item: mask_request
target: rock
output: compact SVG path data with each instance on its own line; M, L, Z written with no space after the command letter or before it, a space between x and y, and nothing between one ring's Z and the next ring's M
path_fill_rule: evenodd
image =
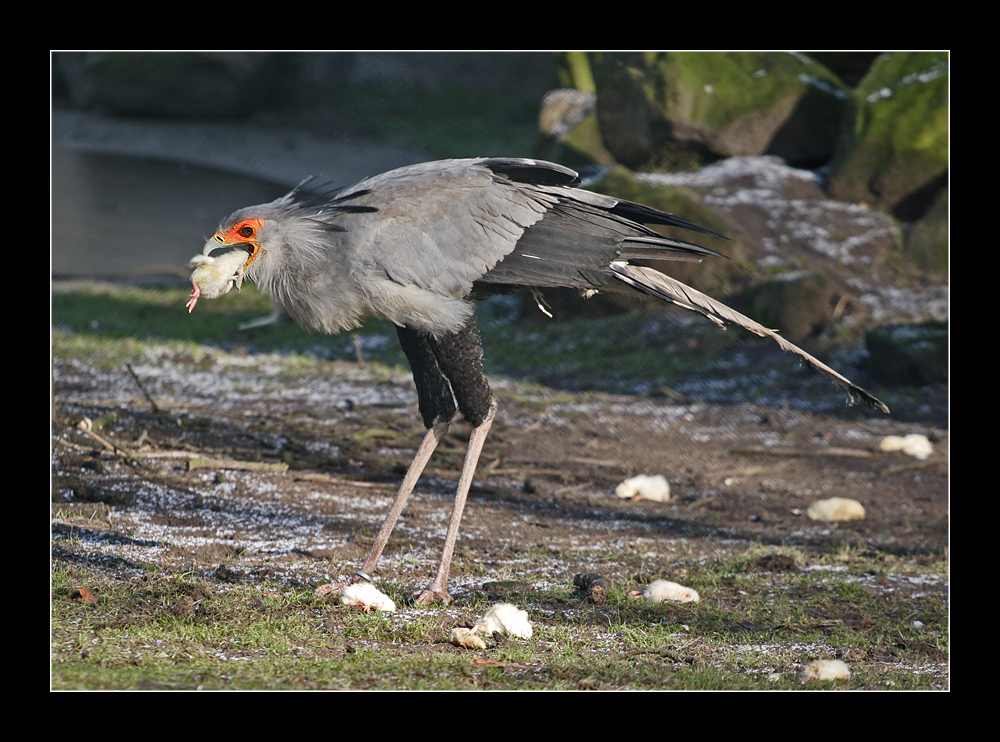
M597 121L595 93L572 89L557 89L547 92L543 98L539 118L540 138L535 150L535 156L541 159L558 162L579 169L600 165L614 165L614 159L604 146Z
M606 581L601 575L595 574L576 574L573 579L574 585L580 593L584 594L589 601L597 605L606 603L608 586Z
M373 610L377 610L385 612L393 612L397 609L394 601L369 582L359 582L348 586L341 592L341 603L348 606L361 608L366 612Z
M486 645L483 639L475 629L461 627L457 627L452 630L450 637L451 644L469 649L480 650L486 649Z
M869 355L868 364L873 375L885 383L899 385L921 385L946 382L948 377L948 328L945 322L929 322L921 324L901 325L886 325L866 332L865 340Z
M691 165L716 156L775 154L795 164L819 165L828 160L834 151L841 116L849 94L837 77L820 64L802 54L768 53L601 53L589 55L598 94L597 115L605 146L617 160L630 167L646 166L654 162Z
M938 194L929 210L909 231L905 244L905 253L912 262L920 268L943 276L947 274L949 265L949 232L948 209L949 190L946 185Z
M850 671L848 665L844 662L840 660L816 660L805 665L800 674L800 681L804 683L813 681L846 680L850 678Z
M531 638L533 631L526 612L509 603L498 603L492 607L476 624L473 628L480 633L490 635L497 634L513 636L526 639Z
M888 436L882 439L880 443L880 450L887 452L891 452L900 451L910 456L923 460L929 457L933 452L933 446L927 437L920 434L911 434L904 436Z
M919 620L915 620L911 622L911 627L916 630L921 630L926 627L923 622Z
M807 510L807 516L812 520L828 522L838 522L864 519L865 511L863 507L858 501L847 498L835 497L814 502Z
M860 83L880 55L878 52L810 52L808 56L822 64L841 79L848 87L854 87Z
M700 601L700 596L695 590L667 580L655 580L646 587L642 593L642 597L653 602L658 603L666 601L683 603Z
M780 274L769 280L754 285L742 292L728 298L728 303L767 327L777 329L789 340L796 342L818 335L833 322L835 309L839 300L847 292L841 288L826 274L806 271L795 271Z
M261 107L275 87L272 65L276 55L268 53L218 53L88 52L57 54L56 58L74 103L83 107L96 107L115 114L181 117L224 117L245 115Z
M78 600L85 603L93 605L97 605L97 599L89 588L82 586L72 591L70 598L74 600Z
M927 211L939 189L946 182L948 165L948 62L946 52L886 53L879 57L853 94L831 167L829 185L831 194L841 199L878 205L906 221L912 221Z
M638 475L624 481L617 486L615 492L616 496L623 499L640 499L658 502L667 502L670 498L670 487L666 479L661 475L650 476L646 475Z

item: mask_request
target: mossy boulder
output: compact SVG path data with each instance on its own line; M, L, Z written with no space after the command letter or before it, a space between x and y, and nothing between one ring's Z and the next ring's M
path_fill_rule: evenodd
M804 55L776 53L596 53L589 56L598 95L598 119L606 147L619 161L630 167L689 166L718 156L775 154L794 164L817 165L827 161L834 151L841 116L846 107L849 92L832 72Z
M850 109L840 136L830 175L830 193L838 199L869 203L893 212L900 219L910 222L925 213L946 181L948 164L948 62L946 53L890 53L881 55L854 92Z
M937 274L946 274L948 270L949 256L948 202L949 191L947 186L940 191L928 213L911 228L906 241L906 254L917 266Z
M543 98L539 119L540 138L535 150L535 156L541 159L557 162L576 168L598 165L612 165L614 160L603 144L598 125L596 113L596 97L594 93L565 88L551 91Z
M772 279L755 285L729 298L731 305L766 326L777 330L796 343L818 335L832 323L837 302L844 293L828 275L805 271L797 271L778 275Z
M114 114L180 117L222 117L246 115L268 103L276 84L275 55L263 53L150 53L117 52L113 53L74 53L57 55L57 60L74 103L85 108L94 107Z
M947 381L948 371L948 325L940 321L920 324L900 325L888 325L873 329L866 334L866 344L870 357L869 364L872 374L885 383L901 385L922 385Z

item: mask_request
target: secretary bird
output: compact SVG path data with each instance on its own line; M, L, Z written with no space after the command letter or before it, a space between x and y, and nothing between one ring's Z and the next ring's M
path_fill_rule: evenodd
M581 189L577 172L557 164L524 158L473 158L437 161L398 168L334 192L308 193L300 186L270 203L240 209L224 220L196 260L204 277L207 262L220 261L214 275L199 282L197 270L187 308L192 312L200 296L211 298L226 293L248 276L285 313L306 329L331 334L357 328L366 316L381 317L393 322L414 377L420 413L427 430L357 579L369 579L414 486L438 444L459 413L473 426L460 476L440 562L434 581L416 598L418 604L448 602L449 571L467 495L498 406L484 374L482 347L472 301L492 291L566 287L588 292L642 293L699 313L721 327L731 322L761 337L767 337L845 387L852 402L859 397L886 414L889 407L868 392L768 328L654 268L636 265L631 261L698 261L720 253L693 243L661 235L645 225L665 225L717 237L723 236L676 216L643 205Z

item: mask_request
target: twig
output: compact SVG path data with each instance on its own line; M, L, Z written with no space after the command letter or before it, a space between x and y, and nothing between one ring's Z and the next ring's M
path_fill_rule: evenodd
M143 394L150 405L154 414L160 414L161 411L147 390L146 390L138 376L132 367L130 363L126 363L125 365L138 387Z
M110 451L124 455L130 458L136 458L136 455L128 449L117 445L92 430L90 421L85 418L86 424L82 420L77 429L99 442L103 446Z
M357 360L358 365L364 367L365 365L365 361L363 355L362 343L360 339L357 335L352 335L352 340Z
M822 449L774 448L760 447L749 447L747 448L734 448L729 451L734 454L760 454L776 456L801 457L822 457L826 456L839 457L870 458L876 455L872 451L861 449L843 448L833 447Z
M336 478L331 476L318 473L297 473L294 477L294 481L309 481L333 484L352 486L363 488L393 488L395 485L388 483L369 482L357 480L348 480Z
M888 476L907 471L926 468L940 463L936 461L921 461L901 465L890 468L879 474L879 476Z
M226 469L271 472L283 472L288 470L288 463L268 463L243 461L228 459L213 459L198 457L188 459L188 470L203 469Z

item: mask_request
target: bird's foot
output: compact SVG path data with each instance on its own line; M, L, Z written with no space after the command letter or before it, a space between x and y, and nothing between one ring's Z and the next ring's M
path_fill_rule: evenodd
M450 603L451 599L446 589L444 590L433 589L433 587L425 590L418 595L415 600L415 605L422 606L427 606L439 604L446 606Z
M185 306L187 309L189 314L193 312L201 294L200 288L192 281L193 289L188 301Z

